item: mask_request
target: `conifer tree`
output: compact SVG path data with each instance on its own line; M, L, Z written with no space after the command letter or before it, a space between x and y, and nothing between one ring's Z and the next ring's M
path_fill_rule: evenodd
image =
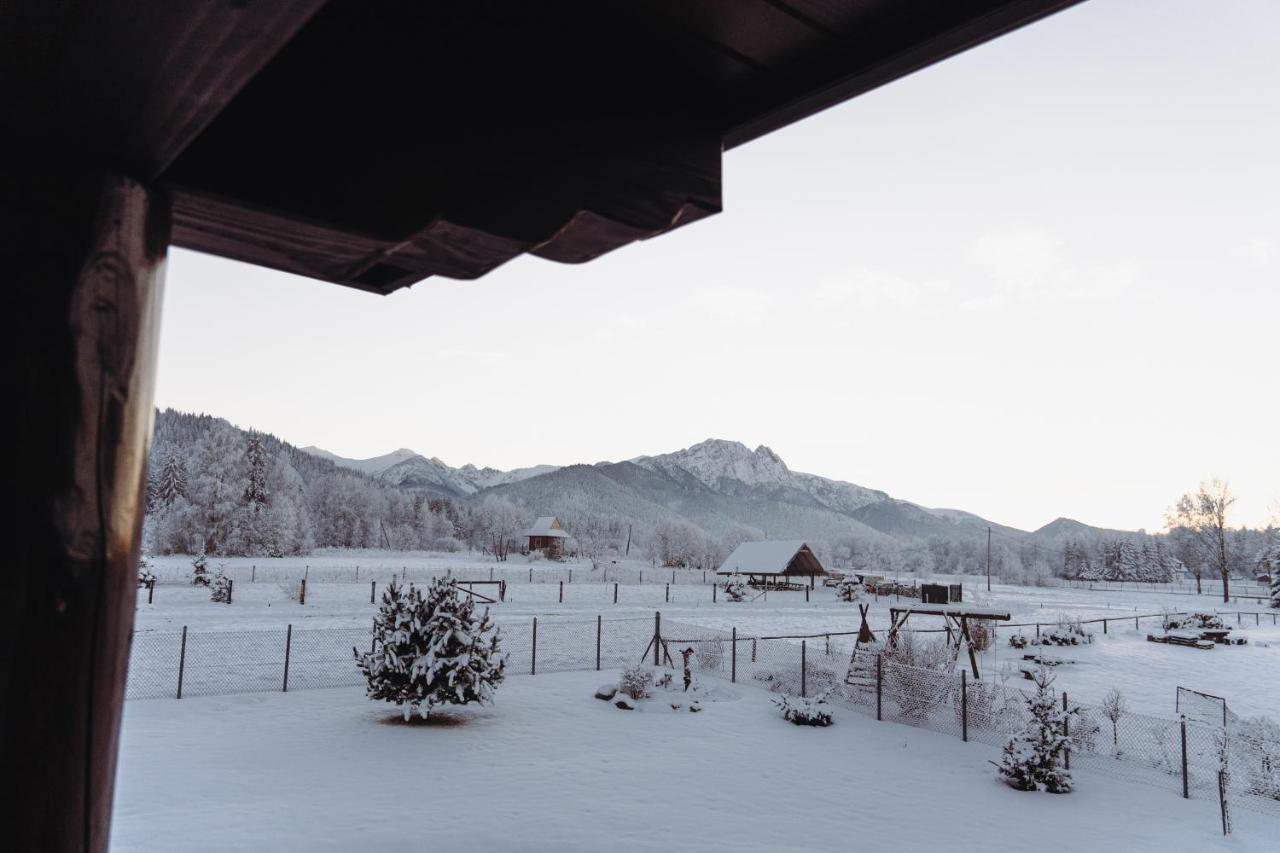
M362 654L353 650L358 666L367 679L369 698L399 704L406 721L415 713L425 719L433 707L442 704L490 703L505 674L505 656L499 651L499 630L491 623L487 609L476 616L473 599L460 594L452 578L437 578L432 581L425 596L412 584L406 589L392 582L385 591L375 623L373 651Z
M1051 688L1055 677L1042 665L1032 675L1037 692L1025 695L1030 718L1022 731L1010 739L1004 746L1000 762L995 764L999 774L1012 788L1029 791L1043 789L1052 793L1069 793L1073 786L1071 774L1065 767L1065 753L1070 743L1067 728L1068 721L1078 715L1078 709L1063 710Z
M735 602L741 602L745 600L748 594L748 587L737 572L736 572L725 581L724 591L729 600Z
M865 597L863 584L855 575L848 575L841 579L835 588L836 594L838 599L845 602L854 603L862 601Z
M167 455L154 489L154 500L157 505L168 507L173 505L178 498L187 496L187 474L185 465L179 452L173 447Z
M245 502L256 511L266 505L268 499L265 460L261 436L257 433L250 431L247 441L246 454L248 466L248 482L244 495Z
M191 578L191 585L196 586L209 586L210 580L208 573L207 558L203 545L199 552L192 562L193 570Z
M231 592L232 588L230 580L220 569L214 577L211 586L211 602L231 604Z
M1280 609L1280 570L1271 575L1270 600L1270 607Z

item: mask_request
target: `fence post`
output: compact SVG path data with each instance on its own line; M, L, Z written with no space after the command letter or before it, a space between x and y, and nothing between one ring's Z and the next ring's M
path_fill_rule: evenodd
M568 581L571 585L572 581L572 568L568 569Z
M962 740L967 742L968 738L967 689L967 671L961 669L961 706L962 728Z
M233 590L234 580L229 578L228 580L227 597L227 604L232 604Z
M876 673L876 720L882 720L882 691L883 679L882 654L877 654Z
M537 641L537 617L535 616L532 623L532 641L531 664L531 675L536 675L536 663Z
M489 569L489 579L491 582L494 578L493 579L494 570L492 566Z
M1218 785L1223 836L1229 835L1231 831L1231 825L1227 795L1227 775L1225 770L1219 770L1218 775Z
M661 638L661 617L660 612L655 611L654 634L653 642L654 650L654 666L661 666L660 654Z
M638 582L641 586L643 583L643 570L639 570L639 578Z
M528 571L528 582L531 584L533 580L533 569L531 566Z
M1035 626L1036 632L1036 637L1039 638L1040 636L1040 625L1038 622Z
M371 581L370 604L375 604L376 586L376 580Z
M757 639L752 637L752 645L751 662L754 664L757 658Z
M810 603L810 588L805 586L805 599L806 603Z
M181 700L182 694L185 664L185 652L187 637L187 626L184 625L182 630L180 652L179 668L176 698Z
M737 654L736 650L737 640L737 631L736 626L732 628L731 639L731 683L736 683L736 664Z
M300 605L305 605L306 591L306 576L301 581L300 588L299 601Z
M667 584L665 590L665 596L664 601L669 604L670 600L670 584Z
M676 572L674 568L672 571L672 578L671 583L674 584L676 583Z
M1070 749L1069 742L1064 751L1064 761L1066 770L1070 770ZM1069 739L1070 734L1069 727L1069 716L1064 716L1063 727L1063 735ZM1068 696L1065 690L1062 696L1062 703L1064 714L1068 709Z
M251 583L256 582L256 564L251 565Z
M1140 631L1139 621L1139 617L1135 616L1135 631Z
M284 663L282 692L288 692L289 669L291 656L291 643L292 627L290 623L287 627L285 657Z
M602 615L598 613L597 618L596 647L596 669L598 672L601 668L602 622Z
M801 666L801 697L804 698L807 696L807 674L806 641L802 639L801 646L801 654L800 658Z
M1108 620L1104 618L1102 621L1104 633L1105 636L1108 632Z
M355 582L359 582L359 567L360 566L356 565L355 570Z
M712 586L713 592L713 603L716 603L717 599L717 587L714 583Z
M613 591L613 604L617 605L618 599L618 583L615 581Z
M829 657L831 653L830 646L830 636L828 633L825 637L825 654Z
M559 582L559 603L563 603L563 598L564 582L563 580Z
M156 582L154 578L148 583L148 604L152 604L153 600L154 591Z
M1181 740L1181 764L1183 795L1184 799L1189 799L1189 785L1188 768L1187 745L1187 728L1185 714L1180 718Z

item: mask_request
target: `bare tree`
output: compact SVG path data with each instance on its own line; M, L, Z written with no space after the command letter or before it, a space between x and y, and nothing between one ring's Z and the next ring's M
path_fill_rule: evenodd
M1128 712L1127 703L1121 691L1117 688L1112 688L1104 696L1102 702L1102 711L1104 715L1111 723L1113 734L1113 751L1118 757L1119 753L1118 740L1118 721Z
M1166 514L1166 524L1172 533L1177 534L1193 551L1201 564L1206 565L1220 575L1223 583L1223 601L1228 604L1230 599L1229 588L1230 558L1228 549L1227 522L1228 513L1235 500L1227 482L1216 479L1201 483L1196 492L1184 494Z

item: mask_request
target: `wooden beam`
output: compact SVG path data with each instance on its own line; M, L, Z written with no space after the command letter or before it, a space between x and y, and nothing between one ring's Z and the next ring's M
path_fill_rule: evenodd
M136 568L144 503L145 469L153 418L153 390L160 300L169 226L168 203L136 182L117 175L49 173L0 174L7 226L0 234L0 256L9 289L22 292L23 311L6 316L10 376L9 409L16 431L9 490L18 497L10 520L20 534L11 538L0 601L0 763L11 783L0 803L0 818L6 850L104 851L108 843L118 737L135 604Z

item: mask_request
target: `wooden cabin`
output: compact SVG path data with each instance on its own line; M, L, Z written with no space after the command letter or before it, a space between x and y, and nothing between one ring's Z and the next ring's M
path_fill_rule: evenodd
M526 532L529 552L542 551L548 558L555 559L560 557L563 552L563 544L569 535L555 516L537 518Z
M771 540L741 543L726 559L718 571L718 575L746 575L751 586L766 588L799 588L807 577L809 587L814 586L816 578L827 574L819 559L803 540Z

